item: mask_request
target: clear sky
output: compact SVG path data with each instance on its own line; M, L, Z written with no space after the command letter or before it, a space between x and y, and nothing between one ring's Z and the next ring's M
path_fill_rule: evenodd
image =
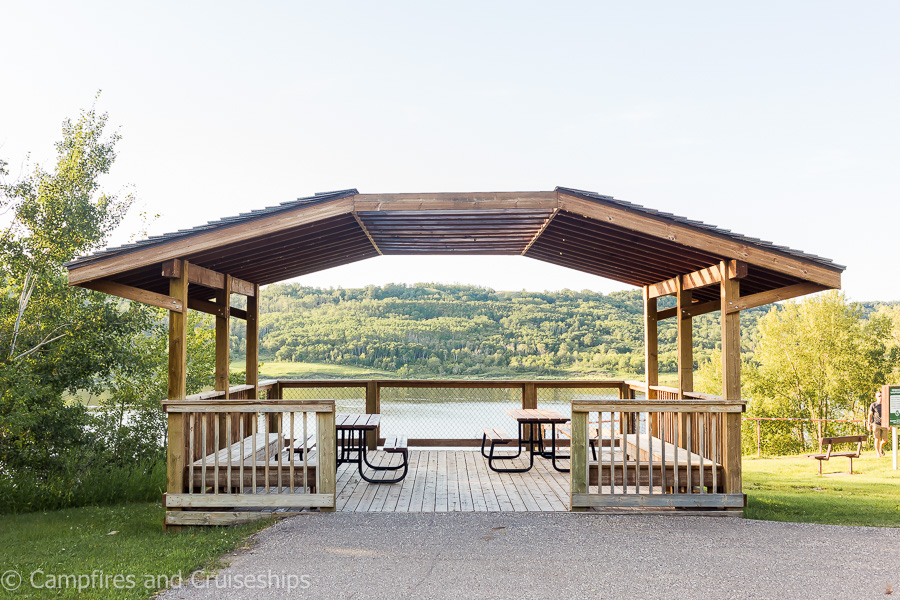
M160 215L149 231L161 233L322 191L355 187L362 192L551 190L558 185L592 190L821 255L847 265L843 286L852 300L900 300L900 201L900 3L896 2L530 2L152 2L2 2L0 155L10 162L12 176L20 175L26 151L37 162L50 162L62 119L91 104L96 90L103 89L99 104L124 135L107 189L133 184L141 210ZM438 281L484 284L499 289L592 289L606 292L627 286L520 258L406 259L383 257L300 279L310 285L358 286L368 283ZM121 244L138 225L134 218L112 242Z

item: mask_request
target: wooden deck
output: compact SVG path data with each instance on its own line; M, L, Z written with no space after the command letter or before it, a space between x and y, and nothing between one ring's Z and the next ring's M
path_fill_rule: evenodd
M555 471L548 460L536 458L534 468L526 473L500 474L490 470L479 451L467 451L411 449L409 453L409 473L401 483L376 485L367 483L361 479L355 465L341 465L337 471L336 511L381 512L414 512L567 511L569 499L569 474ZM375 455L381 464L397 463L399 457L379 451ZM510 464L522 467L527 462L520 458ZM561 461L561 466L568 467L568 461Z

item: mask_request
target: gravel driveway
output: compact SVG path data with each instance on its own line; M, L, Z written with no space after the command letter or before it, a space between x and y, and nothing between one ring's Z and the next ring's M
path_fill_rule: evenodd
M513 513L381 514L324 513L304 515L285 520L258 534L255 545L228 558L230 565L213 580L190 582L161 596L168 599L317 598L454 598L680 598L786 598L884 598L887 591L896 588L900 597L900 529L849 527L755 521L731 518L653 516L616 516L561 513Z

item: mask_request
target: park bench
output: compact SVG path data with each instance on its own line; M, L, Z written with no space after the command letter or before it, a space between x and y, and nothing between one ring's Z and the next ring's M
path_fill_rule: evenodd
M822 475L822 463L829 460L833 457L847 457L849 460L849 474L853 474L852 460L861 456L862 447L867 439L867 435L853 435L850 436L823 437L819 439L820 446L827 446L825 453L813 454L806 455L819 461L819 475ZM856 451L840 452L832 452L833 446L843 444L857 444Z
M514 441L504 430L497 428L484 428L481 448L481 452L484 457L491 459L494 455L494 450L496 445L505 445ZM489 454L485 453L485 446L488 441L490 442L490 449Z

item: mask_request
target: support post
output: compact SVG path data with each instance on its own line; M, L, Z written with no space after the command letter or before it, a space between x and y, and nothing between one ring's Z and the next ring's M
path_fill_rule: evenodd
M232 277L225 274L223 289L216 290L216 304L226 310L215 317L215 390L224 392L224 398L229 399L230 351L230 317L229 313ZM219 430L225 433L226 423L226 413L219 413ZM227 444L227 436L223 433L219 440L219 450L225 448Z
M684 290L682 277L676 277L676 309L677 331L678 383L678 397L683 400L685 392L693 392L693 351L692 316L685 311L692 303L692 292ZM685 413L677 412L678 432L677 446L687 449L687 431L689 424Z
M335 495L336 487L336 455L334 451L336 444L335 413L333 408L330 412L316 412L316 419L317 427L318 463L317 474L318 480L317 493ZM334 512L334 502L330 508L319 508L324 512Z
M368 381L366 385L365 412L368 414L380 414L380 388L377 381ZM380 439L380 426L374 430L367 433L367 447L371 452L377 449L378 440Z
M170 280L170 296L179 300L184 308L183 312L169 311L169 335L168 386L167 395L169 400L184 400L186 396L187 324L188 276L189 265L185 260L180 277ZM184 428L185 417L183 413L169 413L167 417L167 494L180 494L184 492L185 444Z
M657 298L650 298L650 287L645 285L643 289L644 311L644 358L645 382L647 386L646 394L647 400L658 399L658 392L650 387L658 385L659 368L658 357L658 303ZM650 434L659 436L658 412L651 415Z
M741 399L740 312L728 313L728 307L738 300L740 295L740 285L739 280L723 278L720 284L722 343L722 394L725 399ZM741 458L741 413L726 413L725 418L723 448L724 494L742 493ZM725 262L721 262L720 268L724 274L727 267Z
M570 511L581 512L587 510L583 507L573 507L573 500L576 494L588 494L588 467L587 463L588 443L588 412L573 411L571 422L571 459L570 466L571 470L570 485ZM603 483L599 480L600 474L598 469L598 486Z
M254 283L254 296L247 296L246 347L246 384L254 386L251 398L258 398L258 384L259 376L258 372L259 358L259 304L260 286Z

